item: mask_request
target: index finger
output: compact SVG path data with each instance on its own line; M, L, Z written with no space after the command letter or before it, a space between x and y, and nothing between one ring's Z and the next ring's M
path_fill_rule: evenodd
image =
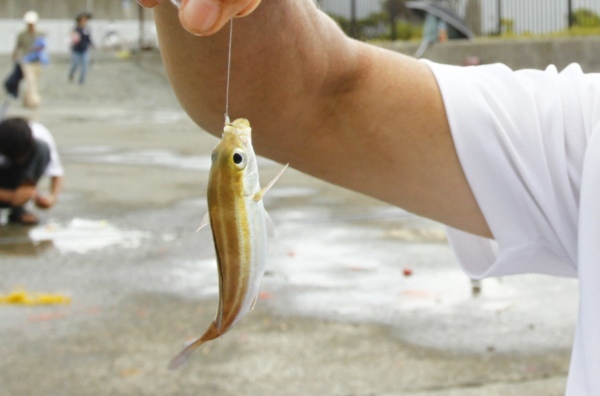
M219 31L232 17L245 17L257 8L261 0L170 0L175 4L180 3L180 7L179 16L182 26L192 34L201 35L211 35Z

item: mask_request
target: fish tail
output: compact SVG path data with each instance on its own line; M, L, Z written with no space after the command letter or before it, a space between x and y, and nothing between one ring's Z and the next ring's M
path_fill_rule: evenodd
M200 337L188 343L179 354L174 357L170 362L168 366L169 370L175 370L186 364L189 358L193 351L201 345L207 340L202 337Z
M193 351L206 342L211 340L217 337L223 333L216 328L214 321L206 332L200 337L185 344L183 350L176 356L172 359L168 366L169 370L175 370L179 368L185 364L188 360Z

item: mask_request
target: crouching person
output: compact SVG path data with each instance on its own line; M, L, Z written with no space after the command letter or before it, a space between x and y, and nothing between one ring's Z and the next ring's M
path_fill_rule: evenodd
M45 209L51 208L56 202L62 186L63 176L63 170L53 137L46 127L36 122L29 122L25 119L16 117L6 119L0 122L0 208L9 208L10 212L8 218L9 222L26 225L34 225L39 222L38 217L24 208L28 201L33 201L38 208ZM42 176L50 177L50 189L49 194L40 194L36 187Z

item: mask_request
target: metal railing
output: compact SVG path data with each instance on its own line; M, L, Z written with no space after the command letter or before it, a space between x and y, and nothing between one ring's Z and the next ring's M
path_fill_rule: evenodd
M475 35L482 36L513 35L540 35L567 32L572 29L587 30L593 33L596 29L600 30L600 0L444 0L445 4L463 19L465 23ZM325 12L332 16L349 35L361 39L379 39L396 40L417 39L421 37L423 20L413 11L406 7L407 0L315 0Z

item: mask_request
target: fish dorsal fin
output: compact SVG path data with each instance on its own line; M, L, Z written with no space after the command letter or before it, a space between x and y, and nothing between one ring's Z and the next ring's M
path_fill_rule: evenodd
M254 201L256 202L260 201L266 192L270 189L283 173L287 168L289 164L286 164L276 176L263 188L254 195Z
M204 216L199 227L196 231L197 232L199 231L210 223L209 212L207 212Z

